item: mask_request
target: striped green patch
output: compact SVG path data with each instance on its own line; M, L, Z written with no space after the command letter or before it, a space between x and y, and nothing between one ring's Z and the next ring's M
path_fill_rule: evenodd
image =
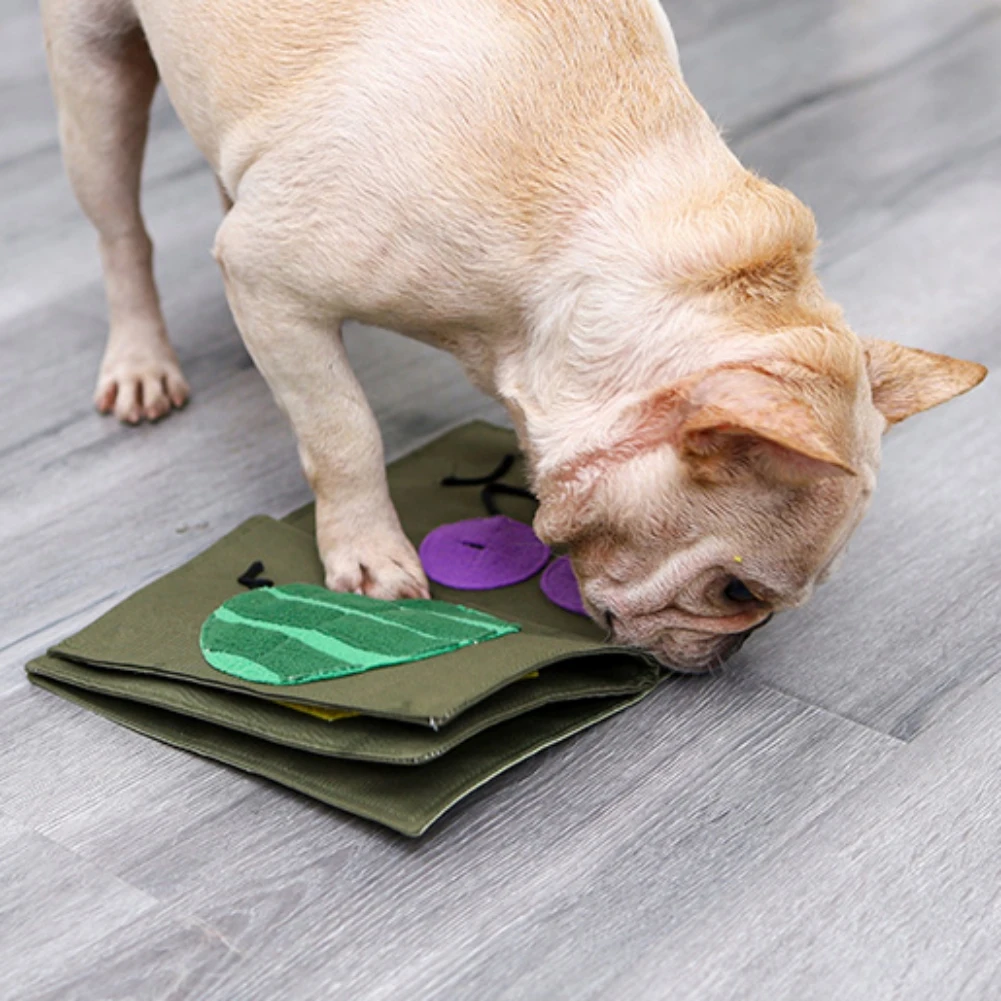
M203 624L199 642L206 661L217 670L252 682L274 685L292 685L333 678L428 658L519 631L519 626L478 611L440 601L418 600L382 601L358 595L336 593L314 585L296 584L247 591L223 603Z

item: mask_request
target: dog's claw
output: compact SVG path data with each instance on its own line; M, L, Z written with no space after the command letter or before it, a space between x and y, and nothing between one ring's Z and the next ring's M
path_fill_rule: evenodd
M97 410L103 414L113 413L121 423L136 425L144 420L152 422L162 419L174 409L182 408L189 397L189 388L171 348L167 345L158 346L139 352L132 350L120 353L110 348L102 364L94 399Z
M417 555L408 541L401 536L400 540L369 541L325 552L326 586L332 590L365 595L384 600L393 600L430 597L429 585Z

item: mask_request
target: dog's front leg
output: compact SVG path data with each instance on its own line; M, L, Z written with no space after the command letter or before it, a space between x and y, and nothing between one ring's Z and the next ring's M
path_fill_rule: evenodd
M388 492L381 439L376 421L346 356L341 335L341 318L272 276L273 247L263 246L261 235L245 222L238 207L228 214L217 236L215 253L222 269L230 306L249 352L294 427L305 472L316 496L317 540L329 588L384 599L429 597L428 586L416 551L404 535Z

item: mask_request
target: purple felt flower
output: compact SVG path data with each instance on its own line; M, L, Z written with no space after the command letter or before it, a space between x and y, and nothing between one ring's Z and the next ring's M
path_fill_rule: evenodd
M541 579L541 588L548 599L565 610L583 616L588 614L583 604L578 583L569 558L560 557L549 565Z
M528 580L540 571L550 559L551 551L535 534L530 526L501 515L492 517L466 520L441 526L424 538L419 551L425 571L430 579L442 585L461 590L486 590L509 586Z

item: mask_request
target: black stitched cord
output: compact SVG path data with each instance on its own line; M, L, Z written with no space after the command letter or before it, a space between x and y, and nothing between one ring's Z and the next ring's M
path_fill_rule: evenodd
M486 476L471 478L462 478L455 476L448 476L441 481L441 485L446 487L465 486L479 486L488 485L500 479L510 471L515 461L515 455L510 454L505 456L496 469Z
M242 575L237 578L237 582L248 589L255 589L274 586L274 582L270 579L258 576L265 570L263 562L259 561L254 561Z
M535 501L535 496L527 489L500 483L494 482L486 485L481 492L482 501L488 513L492 516L497 516L501 513L494 499L497 494L519 497Z
M535 501L535 495L523 488L498 482L511 471L517 456L508 453L494 471L484 476L464 478L455 476L448 476L441 481L441 485L446 487L469 486L482 486L481 498L488 513L492 516L497 516L501 513L495 501L495 495L515 496Z

